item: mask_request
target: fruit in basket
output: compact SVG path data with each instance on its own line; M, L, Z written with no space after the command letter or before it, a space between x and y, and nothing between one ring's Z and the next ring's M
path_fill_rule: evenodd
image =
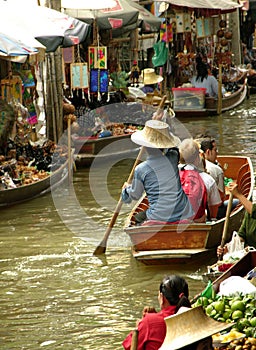
M234 311L239 310L243 312L244 311L246 306L245 305L243 301L241 300L236 300L230 303L232 304L230 306L232 311Z
M215 310L219 313L223 313L225 309L225 302L220 300L220 301L213 302L212 304Z
M253 327L256 327L256 316L254 317L253 317L248 321L250 321L250 325Z
M256 301L255 296L247 294L248 295L224 296L219 296L217 295L215 299L208 299L208 305L205 299L199 298L196 303L191 306L195 306L202 305L204 309L206 314L210 317L214 318L215 320L230 323L232 321L233 325L232 329L244 333L248 337L256 337Z

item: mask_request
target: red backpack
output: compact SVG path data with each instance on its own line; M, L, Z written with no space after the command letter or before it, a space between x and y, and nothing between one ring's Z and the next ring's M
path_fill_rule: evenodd
M183 190L188 197L193 209L195 214L193 219L198 219L204 215L207 208L207 192L206 187L199 173L196 169L190 170L185 169L185 165L179 171L181 183Z

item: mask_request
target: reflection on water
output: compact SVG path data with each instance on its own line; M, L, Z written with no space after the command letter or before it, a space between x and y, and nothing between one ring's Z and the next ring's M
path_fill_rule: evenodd
M132 166L133 160L127 160L118 163L102 177L102 170L94 168L92 177L88 169L80 169L74 175L74 191L77 202L72 201L68 189L60 189L54 195L54 201L50 195L7 209L1 209L0 240L0 256L1 266L0 271L1 349L27 349L31 350L40 348L55 349L121 349L121 342L130 329L134 327L136 319L140 317L143 306L147 304L157 307L157 293L159 282L165 274L178 273L186 277L189 283L191 296L197 294L204 286L200 273L205 270L205 266L166 266L162 267L146 266L136 262L131 255L129 243L122 230L129 208L124 205L111 235L105 256L96 257L92 254L97 243L102 239L120 193L121 186L127 178ZM251 96L242 106L231 112L219 116L182 122L193 136L207 131L217 139L219 154L238 154L249 155L255 165L255 96ZM99 188L105 190L100 202L95 202L94 195Z

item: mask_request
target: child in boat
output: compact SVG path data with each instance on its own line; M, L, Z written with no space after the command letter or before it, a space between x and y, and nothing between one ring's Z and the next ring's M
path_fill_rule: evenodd
M222 203L216 182L211 175L207 174L202 168L202 157L200 157L200 153L199 144L195 140L191 139L184 139L179 146L180 154L181 155L179 168L187 170L194 170L198 172L206 188L207 194L207 201L210 217L210 219L216 219L217 214L219 205ZM205 222L205 215L200 218L198 218L196 222ZM198 207L202 204L198 202L199 203Z
M142 131L137 131L131 135L132 141L144 147L147 155L147 159L136 167L132 184L124 183L122 191L122 200L126 203L131 203L131 201L140 199L145 191L150 205L148 209L137 214L136 219L137 223L145 222L144 224L169 222L172 223L183 222L191 219L194 213L190 203L181 186L178 167L179 157L179 151L177 147L180 141L177 137L170 133L168 124L157 120L149 120Z
M249 246L256 249L256 203L253 203L246 198L239 190L237 184L233 182L228 185L228 189L233 195L235 197L241 202L244 207L246 211L244 218L240 227L237 234L241 237L241 241L245 243L245 247ZM218 257L222 256L228 252L227 245L223 247L219 246L217 249L217 253Z

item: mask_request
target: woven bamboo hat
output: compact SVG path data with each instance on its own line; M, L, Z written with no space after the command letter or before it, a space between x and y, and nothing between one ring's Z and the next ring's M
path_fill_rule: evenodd
M131 140L135 143L145 147L154 148L167 148L176 147L180 144L180 139L172 134L169 130L169 126L167 123L157 120L148 120L145 124L143 130L139 130L131 135Z
M180 313L165 318L167 329L165 340L159 350L175 350L180 349L186 346L209 337L219 332L229 329L233 326L233 323L229 323L219 322L206 315L203 310L202 306L192 308Z
M158 83L162 81L163 79L163 77L159 75L156 74L154 69L150 68L147 68L143 70L142 73L143 84L145 85L149 85Z

